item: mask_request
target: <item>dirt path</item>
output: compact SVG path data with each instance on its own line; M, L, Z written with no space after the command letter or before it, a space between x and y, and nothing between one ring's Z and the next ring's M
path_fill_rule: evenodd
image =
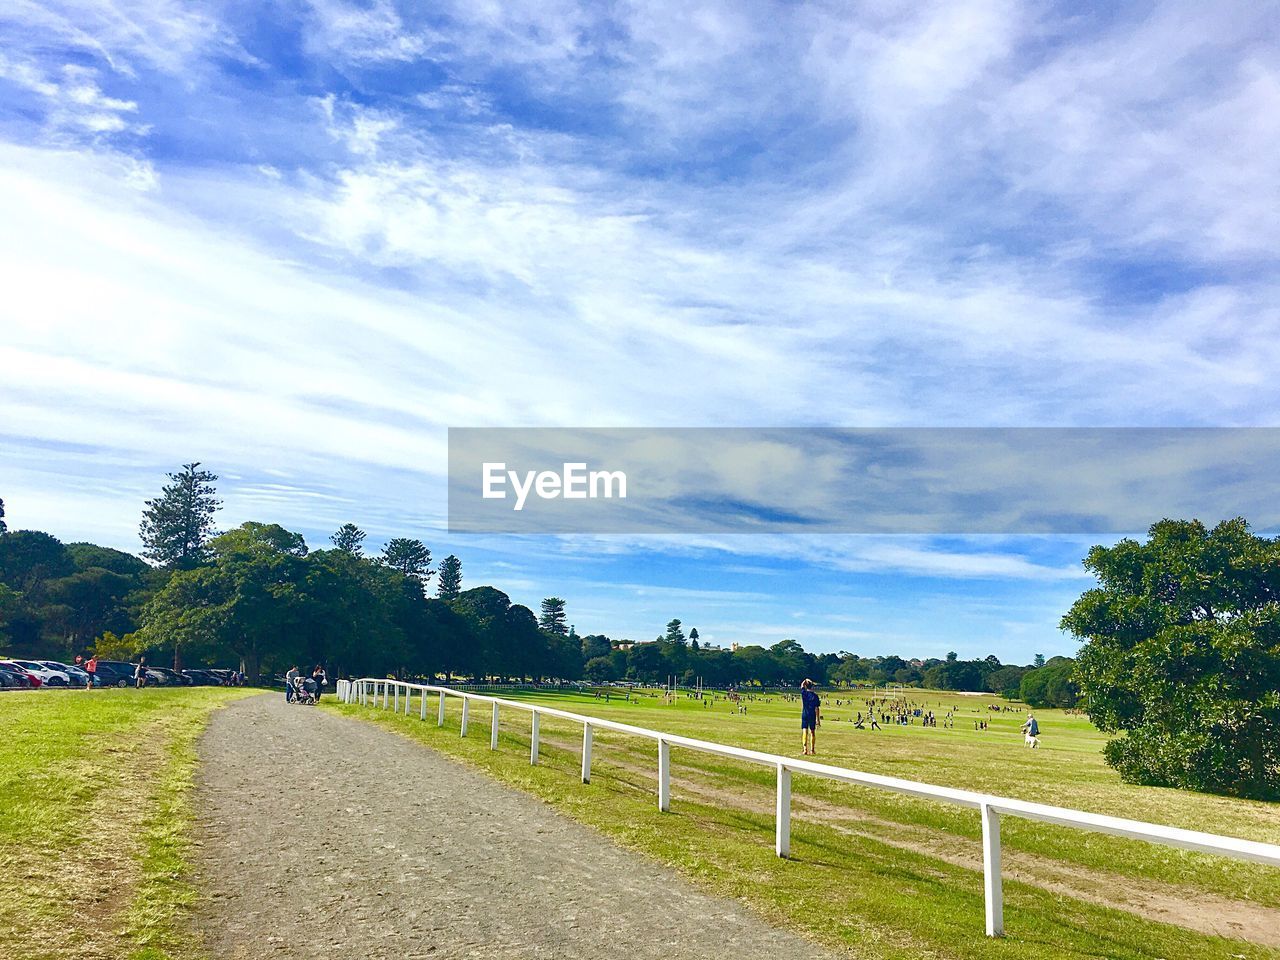
M368 958L579 958L625 955L633 960L675 960L717 954L822 960L832 956L808 941L770 927L735 903L707 896L665 870L526 796L378 727L308 708L288 707L277 694L234 703L215 715L201 745L202 766L197 789L201 844L197 863L203 892L199 921L211 956L224 960L358 956Z

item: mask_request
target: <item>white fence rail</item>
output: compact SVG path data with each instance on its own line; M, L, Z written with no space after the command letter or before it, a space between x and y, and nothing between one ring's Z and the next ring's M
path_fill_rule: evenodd
M446 699L451 696L462 700L461 735L467 735L470 701L491 704L491 749L497 749L501 708L531 713L530 764L538 764L541 716L548 716L583 724L581 780L590 783L594 729L610 730L657 741L657 793L659 810L667 812L670 806L670 747L675 746L774 768L776 772L775 851L780 858L790 856L791 776L799 773L946 802L979 810L981 819L986 927L988 936L1003 935L1003 903L1000 858L1000 817L1009 815L1280 867L1280 846L940 786L863 772L691 738L520 701L509 700L445 687L371 678L337 682L337 694L341 702L401 710L408 716L414 694L420 696L419 718L426 720L428 695L438 695L437 724L444 725Z

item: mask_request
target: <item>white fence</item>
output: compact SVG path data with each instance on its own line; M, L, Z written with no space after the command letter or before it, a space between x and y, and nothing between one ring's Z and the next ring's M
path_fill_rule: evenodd
M491 749L497 749L500 707L531 714L530 764L538 763L540 718L546 716L582 723L581 782L590 783L593 732L597 727L657 741L657 789L659 810L667 812L670 805L670 748L675 746L771 767L776 771L776 812L775 851L780 858L790 856L791 780L794 772L951 803L979 810L981 819L986 926L988 936L1003 935L1003 904L1000 856L1000 816L1009 815L1271 865L1280 867L1280 846L1148 823L872 774L680 736L534 704L461 691L451 688L371 678L338 681L337 694L341 701L409 713L414 695L420 695L419 719L427 720L429 694L438 695L437 725L444 725L447 697L461 699L461 736L467 735L471 702L475 701L491 705Z

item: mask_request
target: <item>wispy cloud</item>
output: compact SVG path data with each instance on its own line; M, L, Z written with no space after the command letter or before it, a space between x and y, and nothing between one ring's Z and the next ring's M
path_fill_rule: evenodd
M876 425L1265 424L1280 405L1280 287L1276 272L1280 67L1275 18L1265 5L1167 3L1151 8L981 2L672 4L301 2L248 15L237 5L122 0L18 0L0 11L0 183L5 382L0 395L6 450L31 452L53 442L93 448L109 484L197 457L243 479L227 487L229 510L276 510L319 526L360 507L380 525L439 529L445 425ZM911 578L1070 583L1076 572L1011 551L925 545L794 546L788 558L849 573L892 568ZM30 522L63 529L102 524L88 493L60 510L49 496L51 467L1 465L7 503L40 504ZM758 564L763 543L714 547L729 564Z

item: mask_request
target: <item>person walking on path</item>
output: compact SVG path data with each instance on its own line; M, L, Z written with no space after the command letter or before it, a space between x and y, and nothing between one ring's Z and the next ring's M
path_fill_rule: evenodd
M322 665L317 664L312 673L312 679L315 684L315 699L318 704L323 688L327 682L327 675Z
M816 728L820 723L820 699L814 689L814 682L810 679L806 678L801 685L803 751L804 755L816 755Z
M293 665L287 673L285 677L286 683L286 702L292 702L294 695L294 682L300 675L297 665Z
M95 653L85 664L84 667L87 677L86 690L92 690L97 669L97 658Z
M135 669L134 677L136 689L141 689L146 685L147 677L147 671L144 657L140 657Z

